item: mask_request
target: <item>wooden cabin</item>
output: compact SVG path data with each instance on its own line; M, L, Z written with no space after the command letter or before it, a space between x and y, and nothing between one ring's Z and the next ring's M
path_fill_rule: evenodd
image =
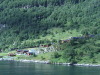
M69 41L72 39L66 39L68 40L60 40L59 43L62 43L60 44L65 43L71 42Z
M22 52L23 54L27 54L28 51L29 53L29 50L23 50Z
M22 50L15 50L18 52L22 52Z
M18 54L28 54L26 53L30 51L28 50L16 50Z
M33 52L27 52L27 55L33 55Z
M12 56L12 57L17 55L14 53L9 53L8 56Z
M15 51L19 54L23 54L23 50L17 50Z
M41 45L44 47L50 47L51 45L52 44L49 44L45 45Z

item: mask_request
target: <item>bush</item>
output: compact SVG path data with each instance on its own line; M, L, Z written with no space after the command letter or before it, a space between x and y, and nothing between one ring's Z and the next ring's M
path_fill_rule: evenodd
M58 52L54 52L51 56L51 58L59 58L61 56Z

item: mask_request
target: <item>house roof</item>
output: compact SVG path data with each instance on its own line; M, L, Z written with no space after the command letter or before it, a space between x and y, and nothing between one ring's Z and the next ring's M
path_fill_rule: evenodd
M22 50L18 50L16 51L20 51Z
M36 52L36 50L32 49L30 49L29 52Z

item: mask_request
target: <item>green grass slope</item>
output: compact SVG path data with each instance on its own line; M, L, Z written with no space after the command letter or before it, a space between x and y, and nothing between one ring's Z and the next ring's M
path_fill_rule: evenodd
M68 43L59 44L60 53L54 53L53 58L52 56L52 61L62 61L70 62L74 63L78 62L80 63L84 62L89 63L99 63L100 61L99 59L100 55L100 36L96 34L100 34L100 1L98 0L0 0L0 50L7 51L11 50L13 48L27 48L31 47L38 46L41 44L47 44L54 43L58 43L59 40L63 40L68 39L71 37L75 37L84 36L91 34L97 35L96 36L92 38L88 38L79 40L72 40L70 41L72 42ZM46 56L45 54L44 58ZM40 55L39 59L41 57ZM49 55L48 58L50 58ZM90 60L90 61L87 60L91 59Z

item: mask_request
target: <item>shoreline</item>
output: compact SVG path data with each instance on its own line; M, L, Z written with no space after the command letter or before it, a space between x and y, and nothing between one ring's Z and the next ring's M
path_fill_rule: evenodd
M12 59L0 59L0 61L13 61L22 62L26 62L30 63L30 62L43 64L50 64L61 65L74 66L81 66L94 67L100 67L100 64L83 64L85 63L81 64L76 63L78 64L65 63L58 63L54 62L56 63L51 63L50 60L30 60L22 59L18 60Z

